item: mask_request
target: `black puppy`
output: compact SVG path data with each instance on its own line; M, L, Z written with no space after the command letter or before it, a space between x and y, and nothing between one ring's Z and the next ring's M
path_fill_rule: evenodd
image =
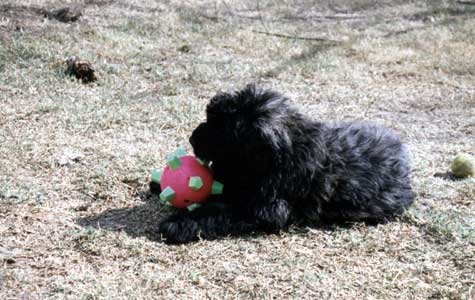
M260 89L254 85L248 85L244 90L234 93L221 93L212 98L206 109L207 120L194 130L190 139L196 156L211 161L214 178L224 184L224 193L218 197L210 199L201 207L191 212L183 211L171 216L159 225L159 233L170 243L185 243L201 238L210 239L231 234L249 233L255 231L271 232L286 228L290 223L313 222L340 222L351 221L384 222L401 213L413 202L414 196L410 184L410 169L406 150L397 136L387 128L368 124L351 124L330 125L310 120L290 105L288 99L274 92Z

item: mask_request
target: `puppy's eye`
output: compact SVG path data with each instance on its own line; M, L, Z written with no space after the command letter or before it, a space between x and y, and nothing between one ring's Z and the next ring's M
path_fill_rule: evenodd
M225 120L221 117L217 115L208 115L207 118L207 122L213 124L222 124L224 121Z
M208 112L206 116L208 121L216 118L216 114L209 112Z

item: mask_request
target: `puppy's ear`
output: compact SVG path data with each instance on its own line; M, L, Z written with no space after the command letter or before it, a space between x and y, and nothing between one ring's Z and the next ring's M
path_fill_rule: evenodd
M234 95L229 93L219 92L212 98L211 99L206 108L206 112L209 114L227 114L234 113L236 110L236 100Z
M286 151L285 153L290 152L292 147L292 142L290 137L288 131L282 123L265 123L260 125L261 132L262 136L266 144L270 146L273 152L279 152Z
M291 141L287 131L282 128L266 125L262 125L260 128L258 142L247 144L244 149L246 154L246 160L253 168L257 173L266 174L272 165L286 160L285 156L292 152Z

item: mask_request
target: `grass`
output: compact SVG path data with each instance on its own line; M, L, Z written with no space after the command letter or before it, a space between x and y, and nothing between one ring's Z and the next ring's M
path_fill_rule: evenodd
M186 1L69 1L83 8L83 17L77 23L62 23L39 16L37 8L60 8L62 1L7 1L0 6L0 299L408 299L475 299L475 179L451 181L433 175L447 170L451 160L458 152L474 152L475 59L474 6L453 1L258 1ZM193 128L204 118L204 106L215 91L236 89L253 80L284 93L312 117L326 121L370 120L398 130L412 152L414 188L418 201L399 221L371 227L358 224L349 227L319 228L295 228L279 235L227 238L217 241L204 241L184 246L168 246L153 238L154 227L169 211L147 195L147 182L151 170L164 164L166 155L181 145L190 150L187 139ZM64 75L64 60L72 54L91 61L100 74L100 81L86 85Z

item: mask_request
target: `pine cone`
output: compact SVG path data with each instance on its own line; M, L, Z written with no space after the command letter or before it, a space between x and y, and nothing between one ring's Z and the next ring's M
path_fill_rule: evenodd
M73 56L67 59L67 70L66 72L70 75L74 75L77 79L81 79L81 80L86 83L88 82L95 81L99 78L98 77L95 73L95 71L90 62L86 60L81 60L78 58Z

